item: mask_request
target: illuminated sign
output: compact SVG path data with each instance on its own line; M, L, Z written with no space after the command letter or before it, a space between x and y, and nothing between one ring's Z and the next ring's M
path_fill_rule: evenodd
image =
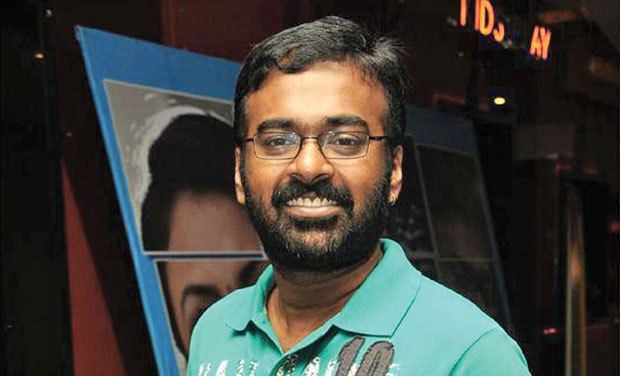
M495 8L490 0L460 0L459 19L459 25L465 29L472 20L472 12L473 14L473 29L486 37L490 37L496 42L501 44L506 48L511 47L516 48L520 47L533 57L540 60L547 60L549 56L549 49L551 41L551 31L547 26L535 25L532 31L531 36L527 42L525 40L526 30L531 30L531 26L527 28L518 28L519 30L512 30L511 34L508 33L507 24L502 18ZM523 43L516 43L517 39ZM510 39L506 36L510 34Z
M537 57L538 59L547 60L551 38L551 31L545 27L541 26L535 26L531 38L529 51L530 55Z
M495 11L490 1L488 0L474 0L474 10L475 8L474 17L474 29L478 31L483 35L487 36L493 33L493 39L498 42L503 41L505 34L505 27L503 22L498 20L496 25L495 22ZM460 25L464 27L467 23L468 9L467 4L468 0L460 0Z

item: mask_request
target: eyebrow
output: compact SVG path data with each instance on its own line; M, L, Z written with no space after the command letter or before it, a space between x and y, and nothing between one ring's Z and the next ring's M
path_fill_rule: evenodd
M215 286L208 284L194 284L186 286L183 290L181 300L181 307L184 312L185 310L185 302L187 298L191 295L200 295L206 297L218 299L222 297L222 296Z
M367 132L369 129L369 125L364 119L358 116L354 115L343 114L341 115L327 116L323 118L323 124L331 127L354 126L363 127ZM291 129L299 125L297 121L287 118L275 118L271 119L268 119L260 123L257 128L257 134L268 130L277 129L284 129L286 130Z
M276 129L290 129L298 123L293 120L285 118L275 118L271 119L268 119L260 123L257 128L257 133L263 132L267 130Z
M329 116L324 118L324 123L332 127L347 126L353 126L353 125L357 126L362 127L368 132L369 127L368 123L362 118L358 116L352 115L337 115L335 116Z

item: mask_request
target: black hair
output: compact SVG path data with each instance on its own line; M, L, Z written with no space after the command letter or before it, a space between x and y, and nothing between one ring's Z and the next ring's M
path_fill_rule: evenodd
M233 178L234 164L233 133L229 125L211 116L187 114L176 117L165 129L149 149L148 162L151 179L148 191L142 204L141 219L142 241L145 250L164 250L168 247L170 214L175 198L182 192L202 193L213 191L233 196L234 182Z
M363 73L378 81L384 88L388 104L387 112L384 117L383 125L391 147L402 144L406 122L405 106L407 79L403 50L395 39L377 35L355 22L335 16L330 16L288 29L267 38L254 46L244 61L237 82L234 101L234 133L237 146L246 137L247 127L245 106L248 95L259 88L271 70L275 68L284 73L290 74L302 71L314 63L324 61L345 61L354 63Z

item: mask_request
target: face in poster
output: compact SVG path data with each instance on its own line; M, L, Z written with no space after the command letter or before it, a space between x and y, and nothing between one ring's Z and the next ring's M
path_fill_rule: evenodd
M224 101L172 92L115 81L105 80L105 87L112 114L112 121L131 204L134 224L140 236L143 251L156 257L162 292L166 301L172 333L179 355L187 355L191 331L201 314L213 303L231 291L253 283L264 266L255 256L262 248L243 207L237 203L234 194L234 145L231 125L231 104Z

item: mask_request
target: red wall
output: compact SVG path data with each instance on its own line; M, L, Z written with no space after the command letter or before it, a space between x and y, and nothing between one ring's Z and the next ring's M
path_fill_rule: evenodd
M162 13L163 43L172 46L210 55L237 61L241 61L253 45L267 36L282 30L291 24L305 21L309 12L308 1L240 0L225 1L177 0L162 0Z
M74 375L127 375L116 341L113 324L106 305L101 283L97 276L97 272L91 249L86 238L71 182L68 176L66 168L63 163L62 170L62 179L65 216L67 257L69 286Z

